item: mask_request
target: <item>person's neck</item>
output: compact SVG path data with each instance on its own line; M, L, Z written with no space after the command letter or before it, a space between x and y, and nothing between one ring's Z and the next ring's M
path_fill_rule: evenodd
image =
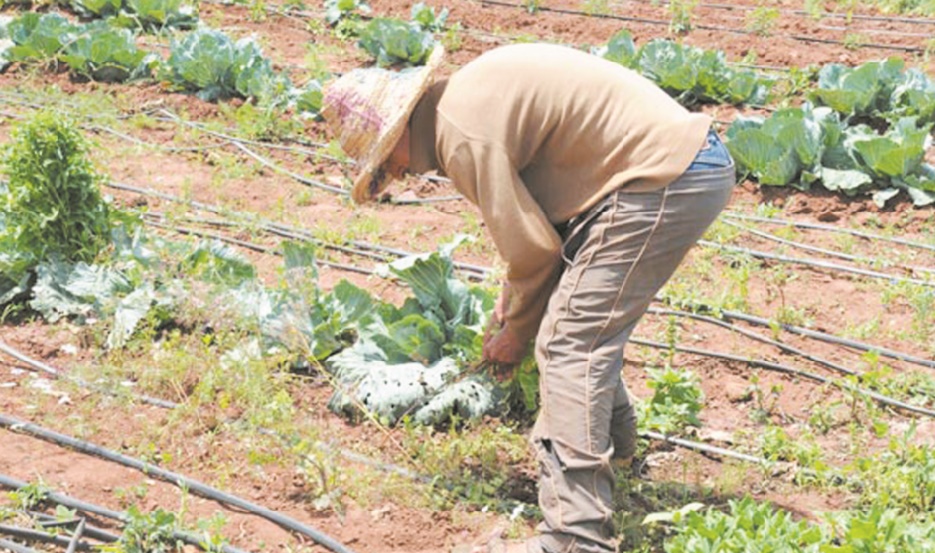
M436 154L436 110L440 99L447 85L447 80L438 81L428 89L414 110L410 120L410 169L413 173L420 174L439 169L439 165Z

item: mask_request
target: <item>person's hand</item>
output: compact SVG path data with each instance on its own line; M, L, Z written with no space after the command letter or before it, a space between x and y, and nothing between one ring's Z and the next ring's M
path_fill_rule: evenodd
M496 335L503 327L506 309L509 301L510 291L509 283L503 285L502 291L497 300L490 318L484 332L483 343L485 347L492 337Z
M483 349L483 358L496 366L496 370L492 371L493 376L499 381L504 381L512 376L514 366L519 364L525 356L527 348L525 343L521 341L513 331L509 324L504 324L485 341Z

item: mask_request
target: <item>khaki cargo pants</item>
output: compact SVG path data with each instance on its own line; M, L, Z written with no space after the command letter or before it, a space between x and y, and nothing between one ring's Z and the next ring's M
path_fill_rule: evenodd
M582 217L566 242L566 268L551 298L536 340L536 357L540 372L541 411L533 433L533 444L540 467L539 500L544 519L539 528L540 535L530 543L529 551L543 550L549 553L607 552L616 550L612 520L613 472L610 459L631 457L636 445L636 414L621 376L624 345L660 287L670 278L685 255L728 202L735 181L734 166L725 152L726 163L697 164L664 189L648 193L615 192ZM709 134L709 143L699 156L712 146Z

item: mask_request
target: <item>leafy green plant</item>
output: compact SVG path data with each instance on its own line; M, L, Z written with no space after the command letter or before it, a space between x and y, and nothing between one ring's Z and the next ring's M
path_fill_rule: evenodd
M453 421L442 433L435 429L414 424L411 419L403 421L401 445L424 474L433 474L438 489L446 489L444 496L455 497L460 504L466 500L469 504L490 507L497 497L503 495L503 488L521 472L529 459L527 444L521 435L507 426L481 423L461 427Z
M667 8L670 17L669 30L673 33L680 34L689 32L692 28L692 19L694 11L698 3L698 0L673 0L668 3Z
M101 197L98 185L101 177L90 161L88 143L72 121L58 113L47 111L39 113L14 129L11 141L3 153L3 170L8 180L6 193L0 197L0 275L11 281L18 281L41 261L54 257L69 261L91 261L106 244L111 230L111 210Z
M9 61L18 62L30 61L47 62L54 60L65 44L69 42L78 30L78 26L72 23L64 17L55 13L40 14L33 12L28 12L11 21L7 26L7 34L14 45L7 50L5 56Z
M771 35L773 30L778 22L781 15L779 9L772 7L760 6L749 12L746 22L746 29L751 32L760 36L767 36Z
M435 9L421 2L413 5L411 12L411 22L417 26L420 30L430 32L440 32L445 30L449 14L448 8L443 8L436 16Z
M29 483L17 490L9 492L7 495L12 502L15 509L22 510L31 510L37 508L47 499L50 489L40 480L36 482Z
M194 28L198 22L198 15L196 5L190 0L123 0L123 16L133 21L137 26L148 29L159 30L168 28L183 29Z
M650 377L646 385L655 391L649 400L641 403L640 426L645 429L657 431L666 434L678 434L689 426L702 426L698 417L704 400L704 395L699 386L698 378L690 371L667 367L663 369L646 369Z
M895 508L911 512L926 513L935 508L935 449L924 443L917 443L915 436L916 428L914 424L908 431L890 441L887 451L876 457L859 457L848 469L848 473L856 477L853 483L860 493L862 505Z
M379 66L385 66L400 63L410 65L419 65L424 64L435 45L435 41L431 33L420 29L419 26L395 19L378 18L373 20L361 30L358 45L365 51L374 58Z
M329 26L336 26L341 20L357 18L361 15L369 15L372 11L368 3L364 0L324 0L325 20Z
M814 108L806 103L802 107L777 110L769 119L739 117L727 132L728 147L741 173L753 176L762 184L780 186L791 185L804 190L819 181L826 189L852 195L874 193L874 199L881 205L904 189L918 206L935 203L935 168L922 162L932 123L919 126L917 118L908 117L899 119L890 130L881 135L865 124L850 126L828 107Z
M113 544L101 545L101 550L110 553L168 553L180 550L184 544L175 539L174 534L180 527L177 514L159 509L149 513L142 512L135 506L131 506L127 511L128 519L119 540Z
M387 304L376 305L371 320L359 328L360 336L356 344L328 361L339 385L330 405L333 409L353 414L364 408L391 423L408 414L419 423L442 422L454 412L463 418L472 418L496 409L498 402L488 376L464 372L473 361L480 359L483 326L493 303L492 293L476 287L471 288L453 277L453 265L450 256L454 243L443 247L437 252L402 259L387 265L387 272L409 285L414 295L400 307Z
M147 54L137 48L135 38L132 32L126 29L114 28L103 22L96 22L84 26L64 48L59 58L77 74L93 80L107 82L120 82L130 79L146 77L150 75L152 67L158 63L158 57L152 54Z
M118 14L123 4L123 0L70 0L71 7L80 15L86 17L99 17L101 18L114 16Z
M725 54L721 51L701 49L658 38L637 49L629 32L624 30L613 36L606 46L593 51L605 58L635 70L653 81L682 104L689 105L706 102L738 104L763 104L767 102L773 81L750 70L735 69L727 63Z
M268 58L264 57L258 45L251 39L242 39L235 42L223 32L200 27L179 41L172 43L170 56L163 71L163 77L173 84L183 89L195 92L199 98L209 101L232 97L255 98L261 105L276 105L287 101L293 87L286 76L275 73Z
M679 518L675 525L676 536L666 542L666 553L700 553L716 551L722 553L746 553L752 551L768 551L776 553L818 553L822 535L821 530L805 521L794 521L790 513L775 508L767 503L759 503L748 497L738 500L729 500L727 510L707 509L703 511L691 511Z

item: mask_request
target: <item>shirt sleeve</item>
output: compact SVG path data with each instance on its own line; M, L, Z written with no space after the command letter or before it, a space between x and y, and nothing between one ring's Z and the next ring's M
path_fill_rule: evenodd
M560 237L528 190L507 153L497 145L468 140L460 143L445 161L445 170L459 191L479 207L483 219L506 266L511 293L504 317L516 336L525 343L535 336L553 288L562 268L561 245Z

